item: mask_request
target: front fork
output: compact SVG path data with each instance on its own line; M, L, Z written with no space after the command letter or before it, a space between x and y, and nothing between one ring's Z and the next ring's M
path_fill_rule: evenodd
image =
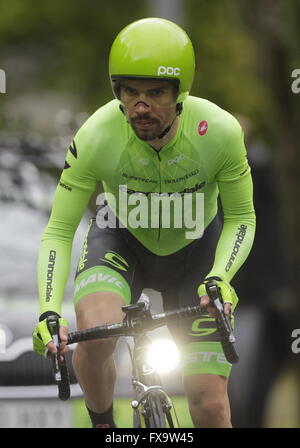
M131 404L135 414L135 418L139 421L139 425L141 428L141 424L139 416L139 410L144 417L148 416L147 400L148 396L154 394L158 395L164 412L167 413L172 409L172 405L168 396L161 386L159 376L153 367L148 364L147 359L147 353L151 346L151 340L145 335L143 334L135 338L133 353L130 348L133 369L132 382L135 397Z

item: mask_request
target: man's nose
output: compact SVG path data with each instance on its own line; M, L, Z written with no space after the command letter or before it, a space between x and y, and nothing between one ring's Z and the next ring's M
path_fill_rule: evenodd
M149 105L146 101L144 101L141 99L140 99L136 102L135 106L135 110L138 112L144 112L148 111L150 106Z

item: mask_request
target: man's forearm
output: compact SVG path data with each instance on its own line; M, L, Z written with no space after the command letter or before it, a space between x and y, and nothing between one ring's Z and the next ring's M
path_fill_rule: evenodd
M40 248L38 260L37 270L39 294L39 309L40 315L49 310L54 311L61 315L61 308L65 287L68 279L70 268L70 263L72 246L72 242L66 242L54 240L46 237L42 241Z
M69 190L62 187L60 182L57 188L53 203L53 207L49 221L42 238L39 252L37 270L39 294L39 303L40 315L47 311L54 311L61 315L61 306L70 269L72 246L74 235L85 210L92 192L85 189L80 189L73 186Z
M225 221L218 243L215 255L214 265L208 275L209 276L215 276L219 277L223 280L230 282L231 280L246 260L249 254L253 244L255 232L255 216L254 214L246 219L240 219L239 221L231 220Z

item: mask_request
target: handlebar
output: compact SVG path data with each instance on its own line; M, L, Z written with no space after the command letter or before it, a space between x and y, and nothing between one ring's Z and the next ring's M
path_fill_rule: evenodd
M136 336L143 331L150 331L166 324L166 323L184 318L196 316L206 311L206 308L198 306L184 308L159 314L152 315L150 310L146 310L143 302L135 305L124 306L122 309L126 314L124 321L118 323L99 326L83 330L73 332L68 334L68 340L67 344L71 344L96 339L112 337L129 336Z

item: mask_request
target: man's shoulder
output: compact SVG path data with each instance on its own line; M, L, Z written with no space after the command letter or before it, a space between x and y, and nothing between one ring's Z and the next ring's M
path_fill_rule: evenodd
M117 122L122 121L122 114L119 108L119 100L112 100L107 103L99 108L87 119L85 123L81 126L80 131L84 131L89 133L98 132L99 128L104 127L115 127Z
M198 142L199 135L209 143L216 147L223 146L230 136L231 135L240 135L242 131L240 125L235 117L230 113L216 104L206 99L197 97L189 96L186 100L184 106L186 114L186 130L190 135L194 135Z
M119 102L116 100L112 100L94 112L85 122L76 133L74 141L79 154L87 160L93 160L93 153L98 155L102 153L108 154L107 149L108 148L118 147L126 138L126 121L119 108Z
M186 107L189 112L194 115L201 118L206 119L219 124L223 122L227 126L231 122L237 122L236 118L229 112L218 105L209 100L200 97L190 96L186 99Z

